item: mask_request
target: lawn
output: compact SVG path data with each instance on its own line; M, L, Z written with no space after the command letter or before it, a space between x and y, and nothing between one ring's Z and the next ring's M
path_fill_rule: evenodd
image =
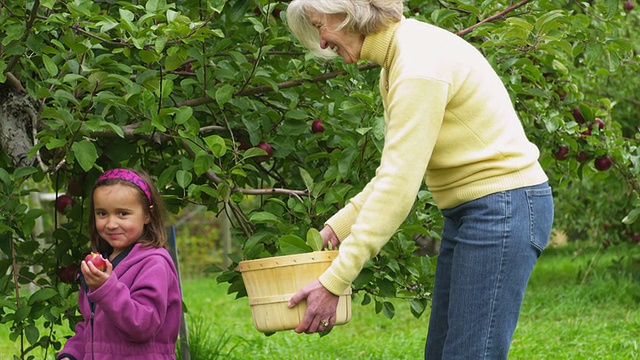
M595 248L581 249L575 246L548 249L540 260L530 282L518 327L514 337L509 359L639 359L640 312L637 303L640 293L639 285L625 272L605 272L619 256L636 250L626 246L609 248L605 253ZM390 319L375 313L373 305L361 306L357 296L353 303L353 316L349 323L336 327L328 336L297 334L292 331L279 332L268 337L254 329L247 298L236 300L226 293L226 286L217 284L213 277L184 281L183 290L186 304L189 310L188 319L193 360L203 360L220 358L231 359L421 359L427 331L427 316L417 319L410 315L407 303L396 301L396 318ZM15 344L8 343L6 327L0 327L0 354L7 359L15 350ZM589 276L583 276L588 269Z

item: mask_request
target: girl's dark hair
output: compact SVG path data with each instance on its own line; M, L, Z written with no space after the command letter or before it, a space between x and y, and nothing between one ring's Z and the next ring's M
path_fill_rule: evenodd
M107 241L101 238L96 228L95 211L93 196L94 191L99 187L104 186L119 184L135 189L144 210L149 217L149 223L144 225L144 228L138 242L146 245L159 248L167 246L166 232L164 223L165 209L164 203L154 183L148 174L142 170L126 169L136 174L145 181L150 191L151 203L140 187L129 181L117 178L109 178L97 181L92 190L90 200L89 225L90 237L90 241L92 249L101 253L109 253L113 250Z

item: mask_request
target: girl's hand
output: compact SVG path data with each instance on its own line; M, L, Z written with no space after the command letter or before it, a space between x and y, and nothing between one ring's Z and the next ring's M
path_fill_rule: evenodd
M325 225L323 229L321 231L320 229L320 234L323 240L323 246L324 250L329 248L329 244L331 244L331 248L332 250L336 250L337 249L340 242L337 236L334 231L329 225Z
M99 270L93 263L87 263L84 259L81 263L81 270L83 274L85 280L90 290L93 291L99 288L111 275L113 270L113 266L111 262L106 258L106 270L104 271Z

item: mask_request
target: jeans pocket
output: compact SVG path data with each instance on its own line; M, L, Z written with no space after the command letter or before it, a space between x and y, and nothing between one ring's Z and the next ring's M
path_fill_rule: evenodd
M530 239L531 243L538 251L538 256L545 249L548 244L553 223L554 211L552 192L551 188L547 186L543 188L537 187L531 188L526 191L529 204L530 226Z

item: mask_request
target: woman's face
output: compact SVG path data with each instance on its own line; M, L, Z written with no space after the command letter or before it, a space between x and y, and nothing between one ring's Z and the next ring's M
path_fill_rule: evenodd
M318 29L320 38L320 48L325 49L330 48L343 58L346 63L351 64L357 62L360 58L360 54L364 40L364 35L346 29L336 30L345 18L345 15L334 14L328 15L312 12L309 15L312 25Z

